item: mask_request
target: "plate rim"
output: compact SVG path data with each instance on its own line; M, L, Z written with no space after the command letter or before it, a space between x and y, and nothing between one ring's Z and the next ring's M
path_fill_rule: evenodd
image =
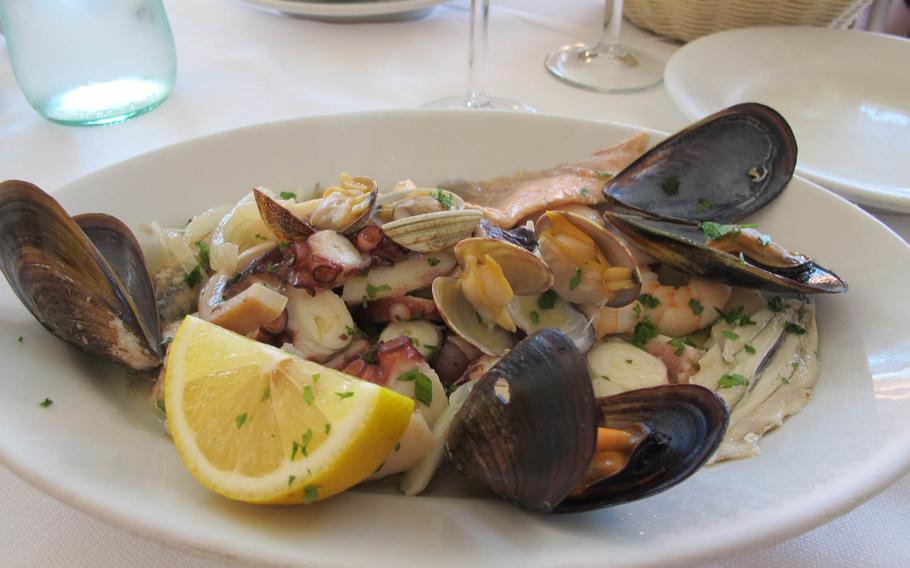
M806 26L769 25L725 30L700 37L684 45L671 56L666 65L664 73L664 82L667 92L677 109L691 121L699 120L719 109L705 110L685 88L685 73L680 69L683 65L680 60L685 61L687 53L693 49L689 46L700 46L706 43L715 42L724 37L760 33L780 33L797 35L800 31L811 30L815 33L829 34L833 35L850 33L854 36L861 34L875 38L875 41L888 41L896 44L905 43L910 53L910 39L875 32ZM853 202L891 212L910 213L910 193L902 195L894 191L874 187L870 184L850 184L822 171L807 167L797 162L796 173L800 176L846 197Z
M727 555L754 551L802 534L852 510L883 491L910 471L910 434L903 439L892 440L892 445L901 446L902 452L881 452L872 462L875 475L870 477L868 464L863 474L855 471L826 486L820 496L816 496L799 511L782 520L767 515L757 520L758 530L747 535L732 532L709 547L682 546L672 554L674 565L685 566L720 559ZM295 565L287 555L266 550L251 552L240 545L226 547L224 542L214 542L203 536L181 534L140 515L131 515L82 495L51 476L46 476L19 463L0 443L0 463L30 485L63 503L128 533L179 550L226 559L248 561L278 566ZM380 116L457 115L472 111L436 109L395 109L347 113L343 112L263 122L206 134L138 154L75 178L51 191L55 197L61 192L68 192L72 186L85 183L95 176L102 176L129 163L172 152L210 140L240 136L247 131L305 125L310 122L341 120ZM527 116L532 120L549 120L559 122L594 123L605 128L645 132L661 138L667 133L622 122L541 113L526 115L509 111L484 111L500 115ZM876 217L840 196L802 177L794 176L797 182L846 208L881 228L910 255L910 245ZM596 559L582 565L597 566ZM849 488L849 497L844 497L844 488Z

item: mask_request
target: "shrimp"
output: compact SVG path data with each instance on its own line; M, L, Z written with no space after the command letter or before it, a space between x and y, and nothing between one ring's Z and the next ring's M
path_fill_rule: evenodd
M673 337L680 337L707 327L717 319L720 310L727 304L732 292L731 286L691 275L687 284L679 287L659 284L657 273L646 269L641 275L642 279L641 294L638 301L620 308L604 307L600 309L589 307L586 313L591 318L598 339L606 335L631 333L639 322L648 319L661 334Z

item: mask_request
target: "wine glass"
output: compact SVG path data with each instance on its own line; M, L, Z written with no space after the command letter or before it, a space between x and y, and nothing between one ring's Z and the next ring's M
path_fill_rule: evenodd
M662 81L663 64L657 57L645 51L630 48L620 43L620 32L622 20L623 0L613 0L611 16L610 0L606 0L603 29L600 40L595 43L578 43L564 46L550 53L545 60L547 70L559 79L572 85L596 91L614 93L635 92L657 85Z
M488 94L488 43L490 19L490 0L471 0L470 31L468 61L468 91L466 95L442 98L423 105L426 108L479 109L534 111L534 109L518 101L492 96Z

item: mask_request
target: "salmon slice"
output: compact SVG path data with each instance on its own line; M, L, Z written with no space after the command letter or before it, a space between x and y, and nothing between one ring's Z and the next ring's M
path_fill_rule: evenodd
M620 143L597 152L587 161L581 163L557 166L547 170L497 178L480 183L460 182L443 183L439 185L458 194L468 203L481 208L488 219L500 228L510 228L529 216L558 206L572 204L595 204L603 201L602 188L611 176L619 172L644 153L648 146L649 136L645 133L639 133Z

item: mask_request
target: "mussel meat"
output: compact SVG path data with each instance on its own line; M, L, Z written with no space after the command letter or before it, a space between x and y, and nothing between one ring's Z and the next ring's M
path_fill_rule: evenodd
M725 405L712 391L695 385L668 385L595 399L584 357L569 338L557 329L544 329L527 337L490 369L476 385L452 423L446 439L446 450L455 467L502 497L525 508L540 512L573 512L615 505L658 493L684 480L706 462L720 443L729 419ZM590 480L599 427L635 430L637 440L624 465L607 477Z
M86 351L112 359L134 369L145 370L157 368L161 364L160 329L153 288L141 249L129 229L117 220L105 215L90 215L73 218L49 195L30 183L12 180L0 183L0 267L15 293L34 317L54 334Z

